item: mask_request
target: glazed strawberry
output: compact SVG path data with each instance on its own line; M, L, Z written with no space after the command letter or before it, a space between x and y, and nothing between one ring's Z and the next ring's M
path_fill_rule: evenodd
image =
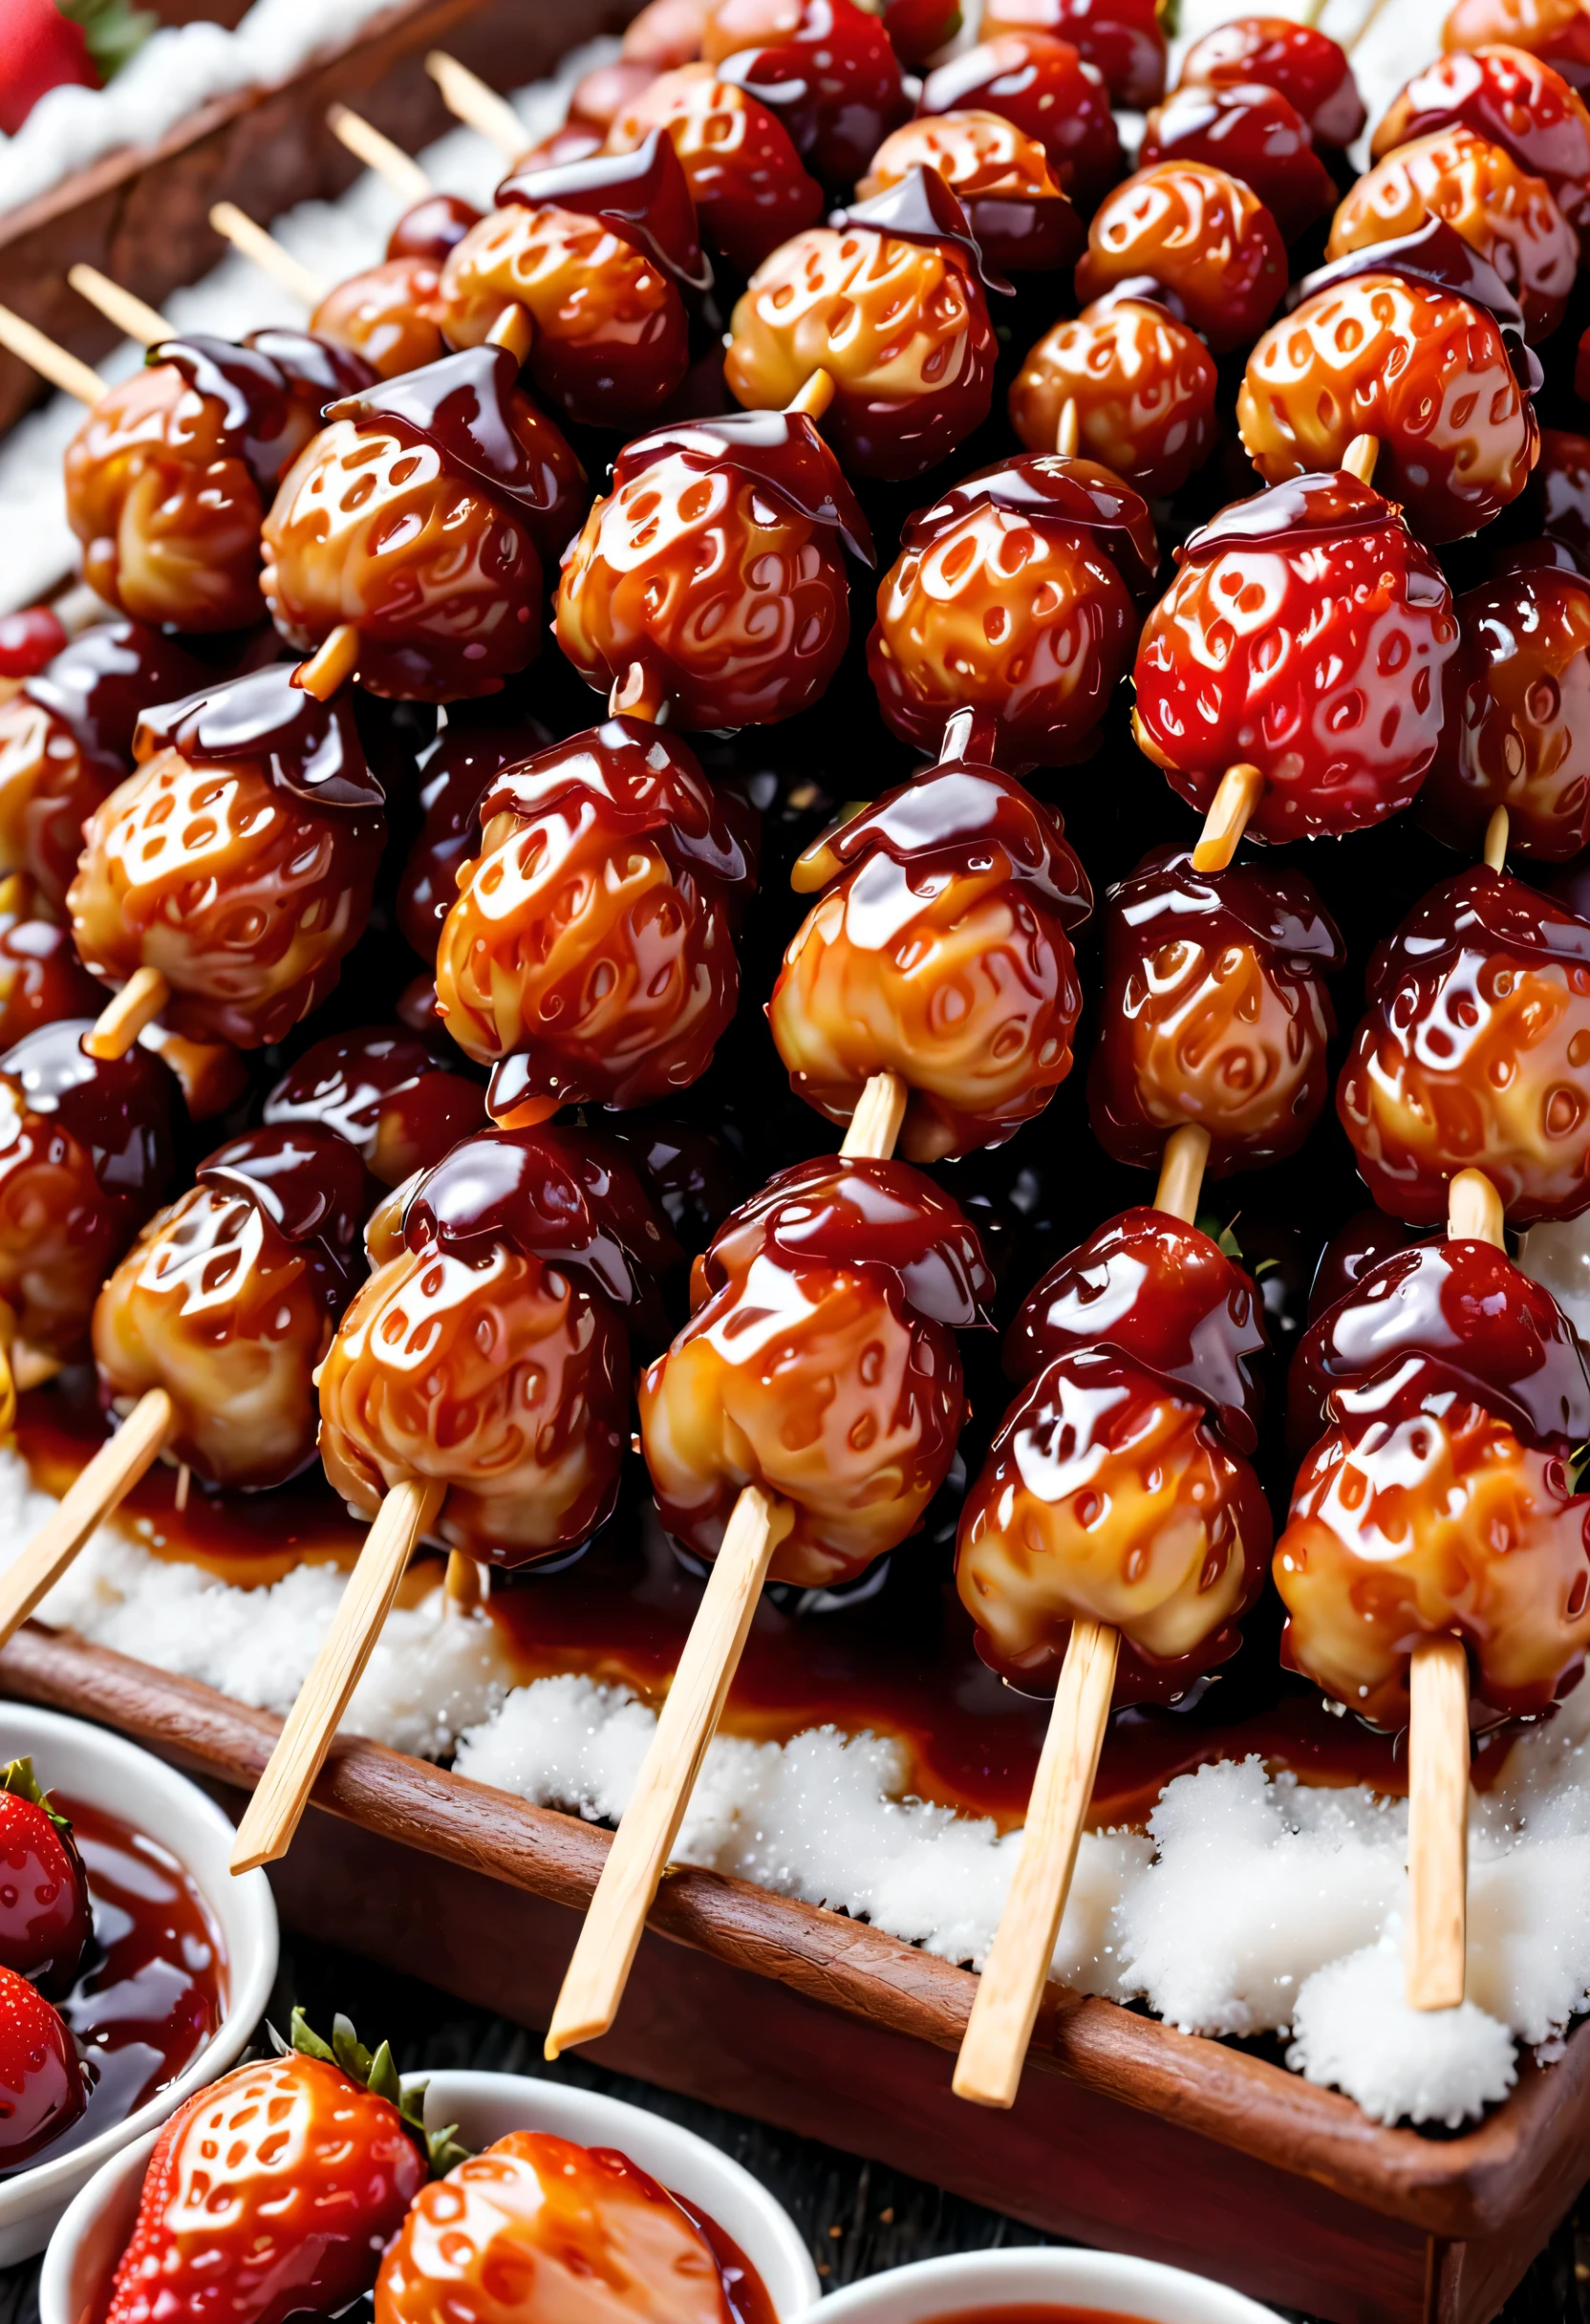
M44 1994L59 1998L71 1990L93 1929L85 1871L68 1821L54 1810L34 1778L31 1758L13 1760L0 1775L0 1965L32 1981Z
M398 2075L387 2044L372 2056L339 2015L330 2048L293 2012L293 2048L275 2057L241 2066L189 2100L167 2123L151 2156L133 2233L118 2267L104 2324L275 2324L297 2310L333 2312L372 2288L381 2249L395 2235L428 2173L423 2131L403 2110Z
M0 1967L0 2169L11 2169L48 2146L83 2115L87 2096L83 2073L71 2034L57 2012L28 1981L11 1969Z
M589 2149L553 2135L522 2130L511 2132L423 2191L381 2264L375 2299L375 2324L730 2324L732 2313L717 2260L705 2235L677 2200L628 2158L612 2150Z

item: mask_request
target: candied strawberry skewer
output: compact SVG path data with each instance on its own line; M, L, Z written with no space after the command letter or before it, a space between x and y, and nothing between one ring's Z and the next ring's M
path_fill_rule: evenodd
M1100 1142L1121 1161L1160 1168L1153 1207L1110 1221L1046 1276L1029 1299L1007 1342L1006 1366L1025 1383L962 1510L956 1572L985 1659L1019 1687L1060 1674L1016 1875L981 1979L956 2070L956 2093L983 2104L1012 2104L1064 1912L1111 1703L1174 1695L1236 1646L1238 1621L1258 1593L1270 1541L1269 1509L1246 1458L1256 1447L1263 1311L1250 1280L1195 1224L1203 1175L1271 1163L1301 1145L1326 1098L1325 1047L1335 1024L1321 975L1343 961L1342 940L1307 883L1292 872L1197 870L1197 854L1158 850L1108 897L1105 956L1106 1023L1089 1080L1090 1111Z
M1454 2009L1465 1998L1466 1861L1471 1727L1540 1713L1579 1679L1590 1636L1590 1497L1568 1491L1563 1467L1590 1425L1590 1381L1577 1338L1549 1294L1505 1258L1500 1199L1483 1173L1463 1169L1450 1179L1446 1240L1398 1252L1361 1277L1304 1334L1291 1374L1292 1433L1305 1442L1323 1428L1300 1468L1288 1523L1275 1550L1274 1576L1288 1613L1282 1658L1372 1725L1408 1730L1408 1913L1405 1954L1407 2001L1416 2010Z
M953 721L943 762L919 785L878 801L849 851L842 831L806 862L802 884L841 876L790 948L774 1010L775 1037L801 1094L849 1126L837 1158L785 1170L726 1223L694 1274L695 1316L641 1381L641 1440L665 1526L712 1565L706 1590L566 1976L547 2038L548 2055L604 2032L616 2013L650 1906L729 1690L759 1595L768 1577L820 1586L853 1578L912 1533L948 1471L965 1407L953 1326L976 1322L990 1280L974 1232L952 1202L892 1155L904 1125L910 1146L932 1154L1001 1140L1045 1102L1066 1068L1078 997L1067 930L1091 899L1056 818L986 764L961 760L973 721ZM1021 1060L1012 1085L979 1073L967 1058L934 1057L918 1096L911 1033L935 990L990 990L975 1028ZM808 1083L796 1022L807 989L828 1040L865 993L868 1022L835 1072L825 1063ZM845 931L852 897L859 927L886 898L899 934L898 962Z
M332 1484L370 1528L333 1620L238 1830L230 1866L240 1872L284 1854L418 1542L426 1538L484 1566L514 1570L575 1553L612 1511L630 1431L630 1333L649 1351L667 1335L655 1276L679 1257L663 1216L625 1155L600 1136L544 1127L479 1131L398 1191L373 1216L365 1237L374 1270L343 1315L319 1375L321 1457Z

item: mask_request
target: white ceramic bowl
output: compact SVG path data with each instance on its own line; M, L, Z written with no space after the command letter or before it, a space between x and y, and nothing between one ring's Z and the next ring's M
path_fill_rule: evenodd
M136 1826L183 1862L203 1894L222 1932L228 1964L226 2012L216 2034L178 2079L128 2118L54 2161L46 2150L34 2163L0 2184L0 2266L12 2264L42 2249L69 2204L108 2160L156 2128L194 2091L235 2063L261 2016L276 1972L279 1930L273 1900L263 1869L234 1880L226 1865L235 1833L225 1814L196 1785L152 1755L114 1734L81 1721L17 1703L0 1701L0 1763L32 1754L38 1779L49 1788L76 1797Z
M913 2264L863 2279L831 2295L823 2305L820 2324L922 2324L982 2308L1040 2305L1068 2306L1145 2320L1143 2324L1278 2324L1274 2312L1209 2279L1147 2260L1092 2250L1041 2247L963 2253ZM42 2324L62 2324L46 2313Z
M583 2144L617 2148L665 2185L710 2215L751 2259L784 2324L817 2302L820 2288L811 2258L793 2220L752 2175L708 2141L647 2111L620 2100L533 2077L471 2071L442 2071L430 2077L424 2109L427 2128L457 2122L463 2142L479 2149L514 2129L546 2130ZM49 2246L39 2286L40 2324L89 2324L103 2312L112 2273L133 2229L143 2171L157 2134L152 2133L137 2146L113 2157L71 2205Z

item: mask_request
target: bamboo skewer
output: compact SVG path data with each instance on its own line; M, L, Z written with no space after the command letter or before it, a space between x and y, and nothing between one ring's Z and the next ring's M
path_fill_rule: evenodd
M175 1411L166 1391L156 1388L143 1393L128 1418L79 1474L50 1518L0 1576L0 1646L8 1640L64 1573L97 1526L108 1518L162 1450L174 1429Z
M367 120L342 103L333 103L325 117L333 136L354 155L383 179L410 205L423 200L433 191L432 183L419 162Z
M985 1960L952 2081L956 2095L975 2103L1002 2108L1013 2106L1064 1912L1108 1722L1120 1638L1113 1626L1085 1617L1074 1620L1037 1771L1018 1861L993 1944ZM1153 1207L1192 1225L1211 1143L1208 1130L1189 1123L1170 1134L1165 1151Z
M1371 485L1380 449L1379 439L1370 434L1360 434L1349 442L1342 463L1343 470L1365 485Z
M121 288L90 265L79 263L69 268L67 278L73 290L130 338L148 348L176 335L174 326L161 314L133 293Z
M230 202L219 202L209 211L210 226L239 252L312 311L321 303L331 286L305 265L269 233Z
M1074 398L1066 397L1062 404L1057 424L1055 450L1058 456L1068 458L1077 457L1080 436L1078 408Z
M0 345L58 389L92 409L107 393L107 384L95 370L6 306L0 305Z
M238 1828L228 1866L235 1875L275 1860L286 1852L336 1732L395 1599L414 1547L434 1520L446 1490L440 1481L413 1479L393 1486L385 1496L362 1545L330 1629Z
M547 2059L606 2032L617 2012L644 1927L729 1691L774 1554L794 1519L789 1504L749 1483L736 1502L630 1801L621 1818L560 1991L544 2045ZM885 1158L892 1152L908 1093L902 1077L889 1072L868 1080L841 1150L845 1155Z
M430 51L425 59L425 70L436 83L447 107L455 118L499 147L506 159L514 161L526 150L531 140L522 122L507 101L466 67L441 51Z
M83 1045L90 1057L108 1062L122 1058L138 1041L144 1028L158 1018L171 997L168 982L160 971L146 964L138 968L110 1001L90 1032L83 1037Z

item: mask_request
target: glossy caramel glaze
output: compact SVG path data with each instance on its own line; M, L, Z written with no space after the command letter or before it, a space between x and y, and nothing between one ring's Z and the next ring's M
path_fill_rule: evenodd
M917 109L924 118L973 109L997 114L1043 146L1057 183L1078 204L1089 209L1122 173L1122 146L1102 76L1072 43L1037 31L984 39L935 68L925 79Z
M893 131L879 147L856 191L863 200L901 182L914 166L935 169L955 190L981 250L993 266L1007 271L1044 271L1073 265L1085 240L1083 225L1054 175L1042 143L996 112L974 109L922 116Z
M1328 258L1412 234L1429 214L1441 217L1495 269L1519 304L1529 340L1541 341L1560 325L1579 265L1579 242L1543 179L1524 172L1505 148L1457 125L1397 147L1359 179L1336 211L1327 247Z
M993 758L1014 768L1071 762L1096 747L1096 729L1131 657L1139 627L1137 604L1150 592L1159 557L1152 521L1139 494L1094 462L1049 455L1013 458L976 472L905 525L900 556L880 584L867 660L885 721L901 739L935 751L949 717L966 707L994 720Z
M250 473L216 403L190 385L174 364L144 369L111 389L85 418L64 455L68 520L83 547L84 578L104 601L154 626L170 622L186 631L225 631L251 624L264 615L258 574L259 533L269 497Z
M1363 1418L1330 1430L1300 1469L1288 1523L1275 1550L1275 1580L1289 1615L1281 1658L1364 1718L1395 1731L1409 1721L1407 1671L1412 1644L1421 1636L1457 1632L1469 1654L1472 1725L1541 1713L1579 1681L1590 1634L1590 1497L1570 1495L1561 1460L1527 1446L1481 1405L1461 1401L1403 1418Z
M1374 131L1371 152L1377 161L1395 148L1443 129L1461 126L1504 148L1524 172L1545 180L1568 223L1579 232L1590 225L1590 116L1576 90L1552 66L1523 49L1503 43L1448 53L1410 78Z
M533 200L534 188L555 183L562 172L546 172L508 181L495 208L448 255L440 280L447 337L456 345L479 345L509 303L518 303L529 316L534 334L526 366L536 393L567 419L628 431L646 423L682 382L688 364L688 321L679 282L655 247L638 246L626 219L562 204L552 193ZM680 167L668 136L654 131L641 154L666 158L686 211L694 218Z
M1192 805L1207 812L1226 768L1241 762L1258 765L1266 785L1247 828L1269 842L1361 828L1407 807L1423 779L1441 736L1443 668L1457 647L1457 627L1446 580L1392 505L1344 473L1301 478L1229 507L1186 543L1172 585L1144 626L1135 670L1137 740Z
M500 2139L421 2189L381 2262L373 2303L376 2324L447 2324L464 2309L476 2324L512 2324L529 2309L541 2324L730 2324L732 2313L717 2256L698 2225L665 2189L623 2154L586 2147L546 2132L517 2130Z
M1293 242L1335 206L1335 184L1314 147L1309 127L1284 94L1266 84L1237 82L1182 87L1150 112L1138 159L1140 168L1173 160L1202 161L1246 183L1274 219L1286 242Z
M1201 1230L1150 1207L1135 1207L1109 1219L1050 1268L1023 1302L1004 1339L1004 1366L1011 1379L1027 1385L1057 1357L1089 1349L1108 1350L1171 1391L1203 1403L1212 1428L1230 1450L1247 1455L1255 1451L1264 1394L1263 1361L1267 1350L1262 1303L1250 1275Z
M1373 1261L1309 1325L1294 1354L1288 1376L1288 1440L1299 1453L1334 1424L1408 1418L1438 1396L1478 1402L1536 1449L1565 1459L1590 1436L1590 1373L1578 1337L1553 1297L1492 1244L1442 1239L1395 1250Z
M95 624L71 640L0 709L0 873L24 872L50 905L61 906L76 867L85 819L131 769L133 739L140 715L149 705L190 692L204 678L203 666L174 640L130 619Z
M702 55L783 119L806 167L827 186L847 190L862 174L881 140L911 109L894 52L879 17L847 0L715 0L703 28Z
M92 1333L102 1397L124 1416L142 1393L161 1387L172 1399L177 1426L163 1450L212 1485L257 1490L280 1484L314 1457L318 1415L313 1380L359 1268L358 1230L364 1207L364 1171L356 1151L332 1130L297 1126L258 1130L217 1150L200 1168L196 1185L148 1223L98 1296Z
M1441 742L1416 807L1420 821L1439 838L1468 855L1480 853L1489 819L1499 805L1508 808L1508 852L1547 862L1565 862L1590 845L1590 580L1550 566L1501 574L1456 600L1460 644L1445 674L1445 716Z
M68 931L55 921L24 911L11 912L0 908L0 1051L9 1050L34 1031L67 1018L93 1019L103 1005L103 988L81 967Z
M723 377L737 400L753 409L784 408L819 366L828 370L836 388L824 422L848 474L908 481L949 456L990 412L997 345L962 212L937 172L919 169L859 209L880 215L889 204L900 215L916 197L948 223L944 237L923 238L849 214L849 224L813 227L791 239L758 269L734 311Z
M978 1627L978 1652L1003 1678L1033 1692L1054 1686L1075 1618L1109 1623L1122 1633L1116 1700L1173 1702L1201 1674L1236 1651L1239 1620L1259 1595L1273 1538L1268 1505L1248 1462L1225 1451L1209 1426L1203 1405L1176 1394L1153 1376L1100 1346L1059 1354L1024 1389L1003 1422L963 1506L956 1547L956 1586Z
M439 265L478 222L483 213L471 203L459 196L433 190L404 211L389 235L384 257L390 259L419 258Z
M1157 1171L1171 1131L1191 1122L1211 1133L1207 1173L1214 1177L1273 1163L1300 1148L1324 1108L1329 1090L1326 1050L1337 1025L1324 978L1345 960L1342 939L1310 883L1298 872L1235 865L1221 872L1196 873L1185 850L1157 849L1107 896L1101 1026L1087 1083L1093 1133L1117 1160Z
M448 351L441 328L445 311L440 290L442 258L399 254L339 282L317 303L309 322L312 333L360 354L384 379L439 360Z
M1493 1180L1513 1224L1577 1216L1590 1201L1590 926L1505 872L1479 867L1434 888L1376 952L1367 978L1369 1004L1338 1084L1337 1109L1375 1202L1395 1216L1421 1224L1446 1216L1448 1181L1460 1168L1479 1168Z
M1166 75L1167 42L1156 0L990 0L979 21L986 37L994 38L1004 32L1040 31L1075 43L1083 58L1098 71L1115 105L1145 112L1164 96Z
M359 628L358 678L367 690L402 699L440 700L493 692L538 651L544 550L551 555L577 524L586 500L583 472L562 435L514 384L515 361L505 350L474 348L328 407L328 421L286 476L264 527L263 588L278 631L302 651L312 650L346 620Z
M823 210L822 189L804 168L785 127L766 106L702 61L662 73L614 117L607 135L608 151L635 151L655 128L665 130L682 165L704 237L739 274L748 274L784 240L816 222Z
M836 459L806 416L780 411L731 416L657 429L626 446L613 466L612 492L597 503L565 554L555 607L555 633L564 653L588 682L604 694L638 661L679 725L694 728L773 722L809 707L825 690L842 659L849 632L845 549L870 556L870 537Z
M172 1117L177 1089L165 1068L140 1047L115 1061L93 1061L80 1048L91 1022L68 1019L32 1034L0 1060L0 1297L11 1310L20 1339L45 1355L64 1360L83 1354L96 1298L103 1280L169 1188L174 1166Z
M404 936L422 959L434 962L440 931L458 893L457 874L466 859L480 851L480 805L497 772L549 743L552 737L538 721L518 719L498 725L483 714L450 706L435 742L419 754L418 766L421 781L418 798L424 819L403 869L398 885L397 918Z
M854 1576L915 1531L950 1467L965 1409L955 1326L973 1323L992 1284L975 1233L956 1205L904 1163L826 1157L784 1172L725 1223L695 1268L693 1318L638 1385L642 1443L664 1527L698 1557L715 1558L740 1489L752 1482L792 1503L795 1520L772 1558L774 1579L823 1586Z
M385 833L379 788L370 777L346 701L323 705L290 684L290 672L279 663L170 705L140 722L138 746L143 764L92 815L67 907L83 964L105 982L118 986L144 964L160 970L172 991L163 1018L177 1033L253 1049L280 1040L334 986L344 956L364 928Z
M469 1055L495 1067L491 1108L500 1119L528 1123L573 1102L634 1108L698 1080L734 1014L740 991L733 932L755 889L755 849L749 811L715 794L688 747L644 721L617 717L501 773L483 800L482 852L460 869L458 894L442 929L437 961L438 1005L449 1031Z
M1551 65L1576 91L1590 86L1590 21L1579 0L1455 0L1445 20L1442 43L1444 50L1472 50L1500 44L1526 51Z
M312 1125L332 1131L354 1147L371 1175L389 1188L398 1186L418 1170L433 1168L459 1140L484 1127L484 1094L478 1082L464 1077L418 1036L383 1026L329 1036L306 1050L268 1095L261 1115L266 1126Z
M1522 491L1536 455L1539 436L1533 404L1513 367L1502 329L1492 313L1460 293L1397 270L1388 249L1386 272L1364 272L1315 290L1259 339L1250 355L1236 405L1243 445L1266 483L1340 465L1355 437L1367 432L1380 443L1375 474L1384 491L1405 508L1422 540L1441 544L1478 530Z
M1009 420L1021 442L1034 454L1055 446L1064 407L1068 400L1076 411L1079 450L1150 497L1170 496L1204 463L1215 441L1215 364L1198 335L1152 298L1111 297L1087 305L1076 317L1056 322L1031 348L1009 394Z
M899 1071L911 1086L898 1151L923 1164L1002 1142L1043 1108L1072 1066L1071 1038L1082 1001L1068 931L1087 915L1092 893L1057 814L989 765L943 764L883 798L801 856L794 874L797 887L827 886L787 949L767 1012L772 1035L796 1092L833 1122L848 1122L870 1075Z
M1279 228L1253 190L1221 169L1200 161L1171 160L1139 171L1105 197L1090 225L1087 249L1075 269L1078 303L1090 302L1124 283L1139 292L1155 284L1169 305L1219 354L1249 344L1268 321L1287 286L1287 258Z
M1317 145L1340 149L1351 144L1365 125L1365 112L1348 59L1339 43L1315 28L1284 17L1256 15L1235 18L1212 30L1190 47L1183 60L1179 86L1259 83L1278 89L1307 123Z

